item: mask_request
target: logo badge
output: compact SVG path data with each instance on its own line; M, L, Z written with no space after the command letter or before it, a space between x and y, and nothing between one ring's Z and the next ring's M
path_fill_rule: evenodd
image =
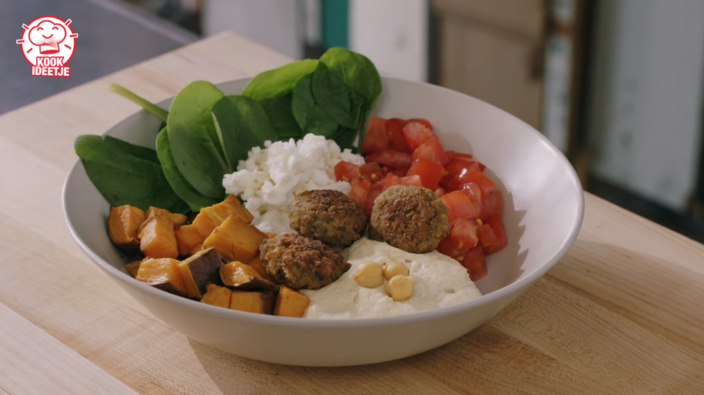
M23 54L26 60L32 65L31 72L33 76L70 77L70 67L66 65L73 55L75 48L75 39L79 36L69 27L71 19L63 20L53 16L42 16L27 24L21 25L24 30L21 38L15 41L21 45Z

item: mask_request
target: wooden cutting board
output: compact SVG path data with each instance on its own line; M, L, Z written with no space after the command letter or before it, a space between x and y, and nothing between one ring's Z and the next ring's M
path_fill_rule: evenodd
M1 116L0 121L0 393L160 393L227 393L417 393L642 394L647 393L704 394L704 246L588 194L584 224L578 238L565 258L523 295L484 326L445 346L410 358L376 365L345 368L309 368L280 366L244 359L201 345L168 328L128 296L81 253L69 235L61 209L61 188L70 167L74 163L73 140L78 134L99 134L139 108L106 90L110 81L119 83L156 102L173 95L192 80L206 79L215 83L243 77L286 63L289 59L235 35L223 34L197 43Z

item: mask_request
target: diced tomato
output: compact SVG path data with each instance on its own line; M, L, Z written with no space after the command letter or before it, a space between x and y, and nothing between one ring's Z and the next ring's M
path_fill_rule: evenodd
M401 184L401 178L391 172L389 172L388 174L387 172L384 182L384 190L385 190L392 186Z
M443 188L438 188L433 192L439 197L445 196L446 192Z
M486 247L484 249L484 255L490 255L499 251L503 249L507 244L507 238L503 224L501 220L498 216L492 216L485 222L490 226L494 233L498 241L498 245Z
M450 190L457 190L461 187L460 174L461 170L471 170L480 171L480 167L478 166L478 162L469 159L454 157L449 160L445 167L446 172L440 181L441 185Z
M460 191L453 191L455 192L450 192L442 196L441 199L447 208L448 210L448 222L452 223L459 218L464 218L476 220L481 214L481 206L472 201L469 197Z
M370 116L369 123L360 149L363 154L368 154L381 151L389 148L389 139L386 132L385 119L374 116Z
M444 168L441 164L422 158L416 159L406 175L411 176L416 175L420 176L423 186L429 189L435 189L443 174Z
M407 170L403 169L395 169L391 168L389 172L392 173L398 177L400 177L401 178L406 176Z
M469 183L471 182L477 184L481 189L483 195L486 194L494 189L496 185L491 179L479 171L470 170L468 171L461 171L459 177L459 181L463 183Z
M362 180L358 178L351 181L351 188L350 197L358 203L361 207L365 207L367 196L371 188L371 183L367 180Z
M369 217L371 216L373 207L374 207L374 203L376 199L383 191L384 187L382 183L378 183L373 185L369 191L367 195L366 201L364 207Z
M411 176L403 177L400 179L402 185L411 186L423 187L420 176L416 175Z
M461 263L467 270L472 281L476 281L482 278L488 273L484 253L481 247L478 246L469 250L465 253L464 258Z
M411 155L406 153L390 149L387 149L382 151L370 154L365 157L365 162L375 162L396 169L403 169L407 170L412 165Z
M411 152L412 152L421 145L433 136L432 129L423 123L419 122L409 122L403 129L404 137L407 144Z
M448 163L448 159L442 146L437 136L433 136L430 138L417 148L414 151L412 155L412 160L414 161L420 158L422 158L444 165Z
M493 230L489 224L483 224L478 227L478 237L482 248L492 247L493 246L498 246L500 243Z
M349 182L356 179L360 177L360 166L354 164L349 162L344 161L340 161L334 166L334 170L335 176L337 181L347 181Z
M451 231L446 237L442 239L438 246L438 251L461 262L464 258L466 252L478 245L477 226L476 221L467 219L460 218L451 223Z
M389 148L393 149L400 152L411 153L411 151L408 146L406 142L404 137L403 128L407 125L408 121L402 119L396 118L391 118L385 121L386 132L389 140Z
M409 119L408 122L417 122L422 124L429 128L432 132L433 128L432 124L426 119L422 118L421 118L411 118L413 119Z
M501 192L494 189L488 193L484 194L482 199L484 210L483 215L487 217L496 216L500 217L503 211L503 197Z
M446 155L447 155L449 159L455 158L468 159L473 159L473 155L449 150L450 151L446 151Z
M381 168L377 162L369 162L362 165L359 169L360 179L365 179L369 180L372 185L384 179L384 175Z
M479 211L479 218L485 218L484 214L483 203L483 199L481 190L477 184L473 183L462 184L460 191L466 195L472 203Z

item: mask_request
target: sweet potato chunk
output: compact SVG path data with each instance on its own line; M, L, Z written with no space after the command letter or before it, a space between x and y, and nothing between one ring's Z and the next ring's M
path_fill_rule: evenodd
M169 258L145 258L141 263L137 272L136 279L155 287L171 293L183 296L187 294L186 286L177 266L179 262L178 260Z
M230 307L232 291L230 289L213 284L207 284L207 291L201 299L201 302L204 303L225 308L229 308Z
M232 291L229 309L262 314L271 314L274 300L273 293L269 292L264 292Z
M147 219L154 217L159 217L169 219L173 222L175 226L180 226L185 224L188 218L184 214L176 213L172 213L165 209L150 206L145 214Z
M310 302L309 297L290 288L282 285L279 290L279 291L274 309L274 315L293 317L303 317Z
M151 258L174 258L178 257L178 252L173 223L171 220L159 217L153 217L147 221L146 225L142 229L139 235L140 241L140 248L143 254Z
M265 290L274 291L278 289L277 285L259 276L259 274L251 267L243 263L236 261L220 266L220 277L224 285L237 290Z
M268 273L264 267L261 261L259 256L255 256L252 260L247 263L247 264L255 270L259 276L273 283L275 283L276 282L274 278L270 275Z
M182 261L178 264L178 268L184 280L189 297L200 299L206 292L206 288L207 284L217 281L219 273L219 269L222 265L221 257L217 251L213 248L209 248L198 252L192 256Z
M201 245L205 239L194 225L190 224L188 225L182 225L175 230L175 237L176 237L178 253L183 256L193 255L191 251L197 246ZM196 251L200 250L199 247Z
M139 269L141 262L142 261L136 261L125 265L125 268L130 275L134 278L135 278Z
M144 212L138 208L128 205L124 205L117 207L111 207L108 219L108 228L110 237L113 243L120 249L129 254L135 254L139 252L140 243L138 237L138 230L145 218Z
M229 195L227 199L220 203L214 205L210 207L202 208L199 213L193 221L193 224L204 238L210 236L214 229L223 223L229 216L234 216L246 223L252 222L253 217L239 201L235 196Z
M259 247L264 239L266 239L266 235L254 226L233 215L225 220L220 226L216 227L210 236L206 238L202 245L206 248L215 247L222 256L228 261L239 261L247 263L253 259L258 253Z

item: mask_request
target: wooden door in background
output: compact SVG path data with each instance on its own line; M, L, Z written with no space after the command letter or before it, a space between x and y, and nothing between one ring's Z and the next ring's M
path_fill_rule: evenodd
M436 60L437 82L441 85L471 95L496 106L518 117L537 129L541 127L542 102L545 23L545 0L433 0L433 9L437 17L437 34L438 56Z

